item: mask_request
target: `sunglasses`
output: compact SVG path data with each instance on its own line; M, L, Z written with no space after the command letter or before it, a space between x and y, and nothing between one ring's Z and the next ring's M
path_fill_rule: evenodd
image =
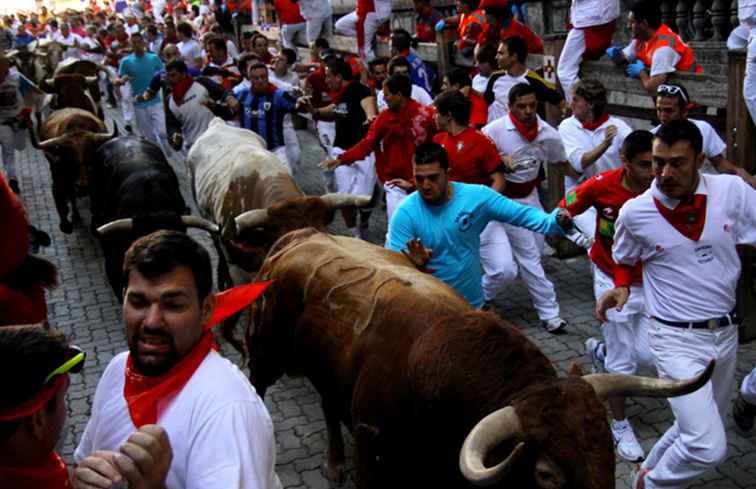
M657 90L657 94L661 95L665 95L680 96L686 104L689 103L688 97L682 89L681 87L673 85L667 85L663 84L658 86Z
M44 384L47 384L50 380L56 376L68 373L80 373L83 368L86 354L79 348L73 345L69 347L68 354L68 358L64 363L49 374L44 380Z

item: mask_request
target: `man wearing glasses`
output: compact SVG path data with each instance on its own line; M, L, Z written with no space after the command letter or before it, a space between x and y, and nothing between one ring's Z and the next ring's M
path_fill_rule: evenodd
M687 120L696 125L701 133L703 141L703 153L718 173L737 174L753 187L756 188L756 179L743 168L735 165L726 159L725 154L727 147L714 128L706 121L688 118L688 107L691 102L687 91L683 85L671 83L660 84L656 91L657 95L656 102L657 114L661 124L651 130L653 134L657 133L662 125L677 120Z
M164 486L164 481L172 456L171 447L164 430L156 425L144 425L113 451L94 453L75 470L73 486L65 463L54 448L63 430L66 413L65 395L70 383L69 373L80 373L84 364L84 352L69 344L63 335L36 324L0 328L0 369L8 374L0 376L0 389L4 393L0 400L0 480L5 488L33 487L43 489L86 488L107 487L126 480L132 488L158 489ZM107 477L92 480L83 468L87 465L108 466L110 471Z

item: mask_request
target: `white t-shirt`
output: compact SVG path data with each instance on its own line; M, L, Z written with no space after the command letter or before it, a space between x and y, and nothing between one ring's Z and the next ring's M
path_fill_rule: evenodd
M652 63L649 72L650 76L654 76L662 74L671 73L676 71L675 65L680 61L681 57L671 46L662 46L654 51L652 58ZM634 62L637 58L637 49L636 45L638 41L633 38L630 43L623 49L623 53L629 62Z
M523 75L516 77L511 77L508 73L501 76L496 79L493 86L493 91L495 99L488 109L488 118L487 122L490 123L500 118L509 112L508 103L508 95L511 88L520 83L527 83L527 70Z
M207 129L210 122L216 116L202 103L210 99L207 89L202 85L195 81L184 96L183 101L181 105L177 105L174 100L173 96L169 95L169 109L181 125L181 131L184 142L183 146L188 151L192 145Z
M125 31L131 36L132 34L140 32L140 26L137 22L136 24L130 25L126 24L124 27Z
M696 194L705 194L707 198L704 228L698 242L687 238L668 222L657 209L654 198L667 208L674 209L680 202L667 197L657 188L655 180L647 191L624 204L615 225L613 256L616 263L632 265L642 261L644 298L647 312L650 316L670 321L702 321L719 318L730 312L735 305L736 289L742 266L735 245L756 245L756 192L737 175L701 175Z
M581 123L575 116L571 116L560 123L558 128L569 163L575 170L583 174L581 181L595 175L621 166L620 150L625 138L632 132L630 126L621 119L612 116L603 124L593 131L584 128ZM611 145L596 162L584 169L581 164L582 157L585 153L594 149L604 141L607 128L613 125L617 127L617 134L614 138ZM577 185L578 181L565 175L565 193Z
M706 121L691 119L686 119L695 124L701 133L703 141L703 154L709 159L716 157L725 153L727 149L726 143L722 140L713 127ZM660 130L661 125L652 128L651 132L655 134Z
M417 85L413 84L411 88L411 98L419 103L423 105L431 105L434 101L425 89ZM376 100L378 112L380 112L388 108L386 103L384 94L382 90L376 90Z
M484 93L487 87L488 81L490 77L483 75L479 73L473 77L472 82L472 88L479 93L482 94Z
M202 49L198 41L194 39L180 42L176 45L182 58L188 67L200 70L202 67L200 60L199 65L196 61L197 58L202 59Z
M87 60L92 61L96 63L101 63L104 59L104 54L100 53L88 52L82 49L80 52L80 58L83 60ZM98 43L94 40L90 36L81 38L80 45L87 48L94 48L98 47Z
M172 446L173 458L166 480L166 489L226 489L230 488L259 489L280 489L281 485L275 472L276 448L271 418L265 406L245 376L238 368L212 350L179 393L158 408L162 411L157 422L166 430ZM110 362L96 388L91 416L74 455L77 464L96 450L116 451L136 429L129 415L127 404L123 395L125 369L128 353L123 351Z
M269 81L277 87L289 92L296 88L300 88L300 80L296 73L290 70L289 69L283 77L279 77L275 74L273 70L269 69L268 74Z
M82 41L81 37L74 33L69 31L69 35L65 38L59 30L53 35L52 39L57 42L64 45L70 46L74 46L75 43L81 43ZM63 52L62 59L64 60L70 58L79 58L79 49L75 47L69 47Z

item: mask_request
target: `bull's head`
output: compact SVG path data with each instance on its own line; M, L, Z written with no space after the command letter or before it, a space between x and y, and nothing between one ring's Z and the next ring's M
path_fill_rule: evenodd
M86 76L79 74L62 74L45 80L40 86L49 93L56 94L55 109L69 108L78 108L89 111L97 116L97 108L91 93L98 91L98 76Z
M59 163L64 163L74 168L78 168L89 163L98 147L105 142L118 136L117 126L116 125L111 133L99 133L86 130L77 130L59 136L42 141L38 141L36 135L33 130L30 131L32 146L37 149L44 151L52 164Z
M258 209L245 212L228 221L223 227L223 238L226 243L231 260L246 271L257 271L271 246L281 237L294 230L312 227L322 230L333 218L333 213L337 209L353 206L362 207L368 205L371 200L370 196L363 196L347 194L333 193L317 197L306 197L275 204L266 209Z
M695 378L685 381L673 381L614 374L593 374L580 377L557 378L524 390L510 404L486 416L470 431L461 450L459 461L461 471L469 481L478 486L493 486L525 467L533 473L529 475L533 487L540 489L601 489L614 487L614 455L603 403L607 398L624 396L671 397L687 394L703 386L710 379L714 366L713 359L706 369Z

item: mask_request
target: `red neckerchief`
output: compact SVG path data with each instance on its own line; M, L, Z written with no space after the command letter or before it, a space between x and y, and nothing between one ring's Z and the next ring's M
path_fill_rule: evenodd
M594 131L603 124L609 120L609 116L606 112L592 122L587 122L581 121L582 127L590 131Z
M250 89L250 90L252 94L257 96L268 95L274 94L278 88L274 84L270 83L268 83L268 85L264 92L260 93L254 91L254 90Z
M512 111L509 111L509 117L512 122L519 133L524 138L529 142L533 142L537 138L538 132L538 126L537 122L531 127L527 126L514 115Z
M670 209L661 202L654 196L654 202L656 207L664 218L677 230L689 239L696 241L700 239L705 223L707 196L704 194L695 194L697 195L687 197L679 202L675 209Z
M40 465L24 466L0 466L0 477L3 487L17 489L70 489L72 486L69 480L68 471L64 460L53 450L46 461Z
M165 374L158 376L145 376L135 371L130 354L128 358L125 373L124 394L132 421L137 428L147 424L156 424L158 417L158 404L178 393L191 378L212 348L218 350L214 343L211 329L225 319L248 306L258 298L273 281L267 281L239 286L216 294L216 307L210 320L203 328L203 333L199 341L188 354Z
M184 97L194 82L193 76L187 76L182 80L173 88L172 92L172 96L174 101L177 105L181 105Z
M336 91L328 92L334 104L339 104L349 86L354 82L351 80Z

